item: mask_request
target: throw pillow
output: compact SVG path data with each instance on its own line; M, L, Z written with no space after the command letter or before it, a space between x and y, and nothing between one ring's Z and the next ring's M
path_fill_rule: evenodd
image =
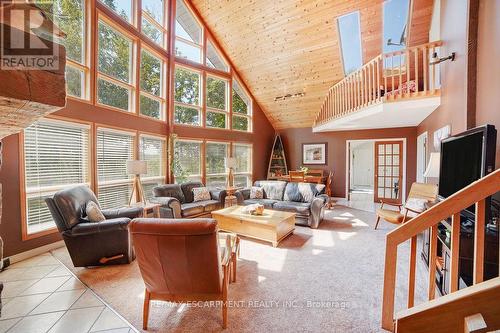
M210 200L212 198L211 197L210 193L206 187L198 187L192 189L193 195L193 202Z
M405 206L406 207L413 210L418 212L422 212L426 210L425 203L428 201L425 199L413 198L409 198L406 203Z
M263 199L264 197L264 193L262 188L260 187L252 186L251 189L250 195L250 199Z
M105 220L105 218L101 211L99 207L95 202L91 201L87 203L86 208L86 213L89 221L92 222L101 222Z

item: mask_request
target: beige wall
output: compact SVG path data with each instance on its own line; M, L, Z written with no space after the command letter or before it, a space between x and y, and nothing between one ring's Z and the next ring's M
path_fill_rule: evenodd
M419 135L427 130L429 137L428 143L431 151L433 151L433 135L434 131L446 125L451 125L452 134L459 133L467 129L466 123L467 119L466 114L466 78L467 74L466 70L467 62L466 54L467 48L467 21L468 1L462 0L458 1L454 0L440 0L440 37L444 44L441 50L441 57L447 56L454 52L456 53L456 60L441 63L441 103L440 107L425 119L417 128L417 135Z
M488 123L496 126L498 132L500 132L500 29L500 1L496 0L481 0L479 10L478 40L477 63L476 126ZM500 168L500 133L497 138L496 163L496 168Z

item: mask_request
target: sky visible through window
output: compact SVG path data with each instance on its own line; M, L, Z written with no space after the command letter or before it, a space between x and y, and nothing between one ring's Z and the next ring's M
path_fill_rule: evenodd
M356 70L362 66L361 45L359 11L356 11L338 18L338 25L341 43L341 46L343 61L345 76Z
M409 0L386 0L383 5L383 51L384 53L401 50L405 48L405 45L387 45L389 39L392 39L392 43L399 44L405 26L408 20ZM407 34L407 29L405 32L405 37Z

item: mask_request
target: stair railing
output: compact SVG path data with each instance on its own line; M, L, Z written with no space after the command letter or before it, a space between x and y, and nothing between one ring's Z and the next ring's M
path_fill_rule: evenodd
M473 183L433 206L426 211L395 229L387 234L386 243L382 313L382 327L387 330L394 331L394 307L396 286L397 252L398 245L410 240L409 274L408 283L408 299L407 308L414 307L416 261L417 241L417 235L430 228L429 270L428 281L428 300L435 299L435 266L437 255L438 224L443 220L452 217L450 273L449 288L451 294L458 290L459 253L460 231L460 212L468 207L475 205L476 212L475 221L474 244L473 285L483 281L485 229L485 206L486 198L500 191L500 168L492 173Z

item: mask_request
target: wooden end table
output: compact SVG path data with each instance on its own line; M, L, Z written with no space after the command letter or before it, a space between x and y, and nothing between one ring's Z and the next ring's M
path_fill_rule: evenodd
M143 208L143 210L142 217L145 218L152 217L156 218L160 218L160 208L161 204L155 203L146 203L148 204L137 203L137 204L130 206L133 207L139 207Z

